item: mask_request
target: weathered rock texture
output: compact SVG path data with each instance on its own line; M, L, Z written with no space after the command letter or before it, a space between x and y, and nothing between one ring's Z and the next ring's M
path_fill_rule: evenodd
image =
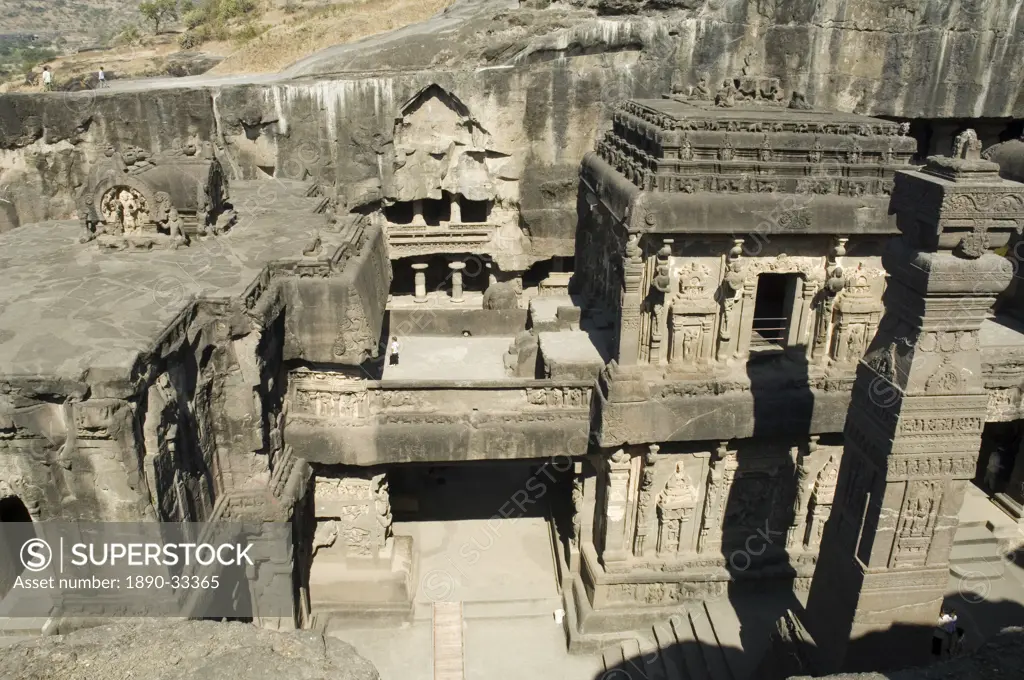
M571 253L577 164L608 119L607 103L624 98L658 96L675 83L678 88L741 74L780 77L784 90L801 90L816 107L912 118L965 118L1022 115L1024 101L1019 100L1024 22L1019 0L995 2L936 0L877 1L852 5L835 0L814 5L782 0L645 4L659 11L637 16L598 18L589 10L568 7L496 10L478 1L461 3L443 18L443 36L425 28L328 51L303 61L271 84L210 84L209 89L157 89L146 92L71 93L59 96L7 95L0 102L0 184L13 189L17 216L22 224L72 215L71 197L103 144L134 144L156 152L192 141L216 140L234 177L316 178L326 185L339 184L339 209L373 207L378 200L399 200L407 189L393 185L395 126L404 104L434 83L457 100L490 136L487 148L502 153L502 168L489 171L516 189L493 194L510 225L523 230L509 250L523 262ZM316 81L290 81L293 76L316 76ZM640 3L621 3L630 11Z
M347 643L309 631L280 632L263 630L247 624L170 620L142 620L125 622L19 643L6 649L0 657L0 677L38 680L117 680L142 676L156 680L191 680L195 678L245 678L253 680L377 680L379 676L372 664L363 658Z

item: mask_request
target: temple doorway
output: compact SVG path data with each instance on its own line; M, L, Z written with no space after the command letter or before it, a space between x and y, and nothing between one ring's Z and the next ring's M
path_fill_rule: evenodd
M419 558L419 580L416 596L417 605L437 601L458 601L482 610L492 607L497 614L517 602L520 608L538 608L537 615L560 607L551 524L559 495L566 491L563 477L551 464L538 461L489 461L442 465L401 465L389 471L395 536L412 535Z

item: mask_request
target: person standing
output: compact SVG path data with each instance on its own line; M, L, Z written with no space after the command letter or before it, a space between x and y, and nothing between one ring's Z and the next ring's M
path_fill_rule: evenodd
M104 69L101 65L98 71L98 87L103 88L107 87Z
M51 91L53 87L53 79L52 72L50 71L48 66L43 66L42 80L44 91Z
M396 336L392 336L392 339L390 347L390 358L389 365L399 365L399 356L400 346Z

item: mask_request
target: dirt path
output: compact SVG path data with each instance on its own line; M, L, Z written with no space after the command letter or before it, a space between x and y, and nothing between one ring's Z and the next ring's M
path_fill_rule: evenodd
M351 43L333 46L301 60L279 73L270 74L204 75L176 78L171 77L140 79L111 80L109 90L114 91L141 91L157 89L208 87L270 83L307 77L344 73L346 64L357 56L363 58L400 45L402 41L417 37L442 34L453 31L461 24L485 12L493 12L518 7L518 0L458 0L448 9L427 20Z

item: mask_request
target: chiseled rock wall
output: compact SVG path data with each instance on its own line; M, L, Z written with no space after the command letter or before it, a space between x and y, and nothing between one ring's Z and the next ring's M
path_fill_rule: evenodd
M642 12L609 17L565 4L542 9L487 9L449 33L414 35L386 48L369 46L309 58L286 75L310 76L308 80L195 89L41 95L0 95L0 196L15 206L0 213L0 229L73 215L73 197L91 165L108 144L140 146L155 151L197 140L214 140L232 177L256 178L269 171L279 177L317 179L329 186L338 185L340 210L367 205L391 193L396 120L405 101L434 82L460 99L490 135L489 146L509 155L501 179L519 183L504 207L519 211L519 224L528 236L526 259L572 254L578 165L607 123L608 105L624 98L657 96L671 88L692 85L703 75L713 90L723 78L746 74L781 77L784 88L804 91L815 106L875 115L933 118L1024 116L1020 87L1024 65L1024 0L824 0L815 4L798 0L599 0L593 4L603 13Z

